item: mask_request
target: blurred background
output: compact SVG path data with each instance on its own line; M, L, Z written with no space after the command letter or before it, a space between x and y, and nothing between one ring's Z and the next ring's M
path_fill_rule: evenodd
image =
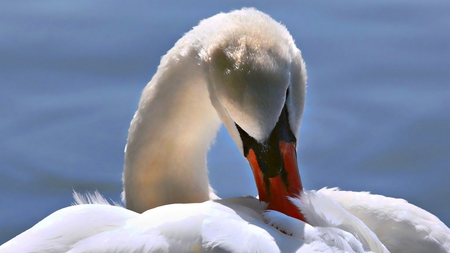
M108 198L116 201L120 199L124 149L129 123L136 109L141 91L156 71L160 58L185 33L202 20L220 12L226 12L246 6L254 6L284 24L292 34L306 61L308 73L307 105L299 140L299 166L305 188L339 187L344 190L365 191L404 199L431 212L450 226L449 178L450 150L450 1L417 1L412 0L394 1L270 1L121 1L56 0L38 1L4 0L0 7L0 244L13 237L53 212L72 203L72 190L82 192L98 190ZM222 197L256 194L250 168L223 127L209 155L210 181Z

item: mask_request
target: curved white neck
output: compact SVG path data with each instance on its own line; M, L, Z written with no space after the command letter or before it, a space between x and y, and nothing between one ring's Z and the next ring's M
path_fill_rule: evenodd
M192 48L185 55L181 55L174 47L163 58L157 72L143 92L138 109L131 123L125 155L125 166L123 176L124 193L123 198L127 208L138 212L142 212L154 207L174 203L202 202L209 199L209 183L206 165L206 156L208 149L220 126L220 121L210 101L206 81L201 67L197 58L198 53Z

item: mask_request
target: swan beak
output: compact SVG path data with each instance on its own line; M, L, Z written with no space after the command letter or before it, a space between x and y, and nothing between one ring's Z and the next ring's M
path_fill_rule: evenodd
M297 164L296 155L295 143L287 143L282 141L278 144L283 158L284 166L279 175L270 178L263 173L259 165L257 155L253 150L250 150L246 157L250 164L253 172L258 190L260 200L268 203L268 209L278 211L295 218L305 221L305 219L300 211L289 201L288 197L294 197L298 198L302 190L302 186Z
M297 163L296 144L296 139L291 130L289 123L287 110L285 106L281 114L278 122L267 141L263 143L259 143L247 134L238 126L239 131L244 145L244 154L251 166L258 190L260 200L268 203L268 209L278 211L295 218L305 221L305 219L300 211L291 202L287 197L293 197L298 198L303 190Z

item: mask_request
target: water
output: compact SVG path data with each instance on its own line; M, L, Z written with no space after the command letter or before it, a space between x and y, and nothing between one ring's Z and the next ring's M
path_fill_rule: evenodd
M337 186L345 190L366 191L405 199L433 213L450 225L450 189L448 185L450 157L450 85L450 32L450 3L446 1L357 1L336 2L331 1L291 3L249 2L244 5L230 1L221 3L211 2L166 1L162 3L142 1L131 4L120 1L10 1L2 1L0 12L0 211L0 244L20 233L57 209L70 205L72 201L71 191L98 190L108 198L119 200L124 147L129 123L136 108L141 91L154 73L161 57L178 39L201 19L244 6L255 6L287 26L303 53L309 73L307 105L299 140L299 164L305 187L309 189ZM209 156L212 183L222 197L237 196L256 193L248 166L223 128Z

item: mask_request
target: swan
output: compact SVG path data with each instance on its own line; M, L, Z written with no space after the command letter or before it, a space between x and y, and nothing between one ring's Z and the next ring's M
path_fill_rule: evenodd
M306 69L300 53L286 28L263 13L250 7L228 13L221 13L203 21L182 37L162 59L157 71L142 93L138 109L131 121L125 155L122 200L126 207L110 204L98 193L83 195L74 192L76 205L61 209L48 216L31 228L0 246L0 252L423 252L450 252L450 230L435 216L402 200L375 195L324 188L317 191L308 191L303 189L297 165L296 148L306 94ZM206 154L222 122L239 149L249 162L258 189L259 199L253 197L217 198L207 179Z

